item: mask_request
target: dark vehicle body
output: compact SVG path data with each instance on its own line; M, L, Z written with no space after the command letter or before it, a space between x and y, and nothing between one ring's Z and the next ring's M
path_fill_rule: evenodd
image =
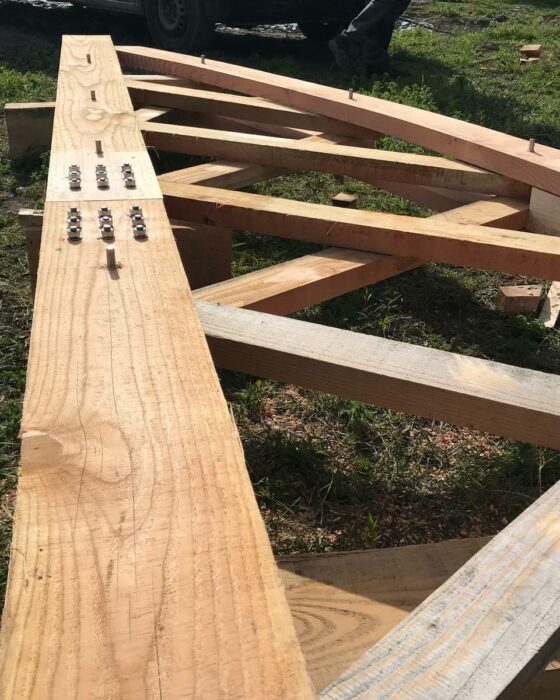
M158 45L171 50L191 52L202 50L209 43L214 27L218 23L239 27L249 27L261 24L297 23L304 34L311 39L326 41L339 31L356 13L365 4L364 0L294 0L180 0L78 0L79 4L116 11L144 15L153 38Z

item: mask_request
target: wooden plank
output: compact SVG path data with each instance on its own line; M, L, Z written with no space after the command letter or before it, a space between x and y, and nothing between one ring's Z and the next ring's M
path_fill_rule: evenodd
M417 266L417 260L337 248L329 248L322 251L280 264L197 290L194 298L215 303L251 309L281 315L286 315L302 309L393 276Z
M222 304L252 309L280 315L286 315L411 269L419 264L417 260L337 248L329 248L322 251L229 280L197 291L194 298ZM433 216L439 221L471 223L517 229L524 228L528 209L526 204L508 200L495 199L491 203L485 201Z
M317 554L299 554L279 558L278 565L309 672L317 690L321 691L365 651L390 631L484 546L492 538L480 537L385 549ZM560 664L556 659L524 689L523 700L557 700L560 684Z
M170 124L145 123L141 127L147 145L165 151L221 158L236 161L241 159L271 167L278 167L293 171L312 170L351 176L366 182L386 181L517 197L529 199L530 187L484 170L439 157L338 145L286 139L255 134L243 134Z
M451 228L447 222L366 211L337 209L326 205L314 204L199 186L160 181L170 216L187 217L196 222L239 228L261 234L298 239L353 249L393 254L466 266L554 279L560 274L560 241L548 236L456 223Z
M541 310L540 319L547 328L553 328L556 326L560 313L560 282L556 281L553 281L550 286Z
M360 551L319 554L297 554L279 558L278 565L309 673L319 692L335 679L366 650L388 633L486 544L491 538L480 537L429 544Z
M13 160L22 157L27 153L38 152L49 147L51 138L54 112L54 103L49 101L44 103L7 103L4 108L4 114L7 131L9 156Z
M315 114L303 111L262 99L198 89L164 86L131 80L127 80L127 86L135 105L156 105L180 109L186 111L217 115L256 122L349 136L355 138L372 139L379 135L375 132Z
M560 236L560 197L533 188L531 196L527 228L532 231L536 231L555 236ZM560 281L552 281L541 310L540 319L547 328L554 328L560 315Z
M560 510L560 483L557 483L510 524L401 623L369 650L321 694L322 698L333 700L356 698L390 698L427 700L516 698L527 682L542 669L560 645L560 530L558 526Z
M46 207L22 429L22 454L8 590L0 640L0 696L4 698L139 698L232 697L311 698L313 694L271 550L247 473L239 441L208 352L153 172L138 168L139 187L148 197L123 193L119 199L87 199L86 187L76 200L53 200L61 188L55 168L88 147L91 136L104 139L104 161L118 156L139 163L144 149L109 36L63 39L53 142L55 147ZM117 268L108 269L105 243L98 238L97 209L101 203L113 208ZM66 238L67 207L71 203L82 210L82 242L70 244ZM142 205L149 237L141 242L130 235L130 202ZM97 123L87 121L90 89L97 89Z
M180 257L192 290L218 283L231 278L232 254L232 237L233 233L231 229L174 221L171 226Z
M214 360L218 366L284 382L358 401L521 440L560 449L560 377L488 361L309 323L248 310L197 301L197 307Z
M144 69L157 69L168 74L201 81L214 86L268 99L303 110L319 114L406 140L454 157L458 160L478 166L560 195L560 151L538 144L534 153L529 152L527 141L453 118L412 107L358 94L351 99L347 91L208 59L204 64L194 57L143 47L119 47L117 51L122 64Z

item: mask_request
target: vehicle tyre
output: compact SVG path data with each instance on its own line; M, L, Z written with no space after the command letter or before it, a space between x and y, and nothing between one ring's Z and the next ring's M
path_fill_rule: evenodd
M309 22L303 21L298 23L298 27L308 40L325 43L336 36L343 28L342 23L332 22Z
M190 53L195 53L201 51L207 47L210 41L214 27L213 23L209 19L205 10L203 0L146 0L145 13L148 29L156 45L167 50Z

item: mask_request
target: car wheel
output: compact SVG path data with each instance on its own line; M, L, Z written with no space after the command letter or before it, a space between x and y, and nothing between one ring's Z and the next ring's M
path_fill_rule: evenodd
M307 22L299 22L298 25L301 31L309 40L319 42L326 42L333 38L343 29L343 25L341 23L333 22Z
M202 0L147 0L145 13L148 27L156 46L173 51L190 52L198 52L207 47L210 41L214 27L207 15Z

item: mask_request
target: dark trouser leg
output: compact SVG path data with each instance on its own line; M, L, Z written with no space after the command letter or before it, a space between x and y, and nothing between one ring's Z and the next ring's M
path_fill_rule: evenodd
M351 53L361 54L365 63L369 65L378 64L382 67L390 62L387 52L392 36L396 20L406 10L411 0L372 0L351 23L347 29L342 32L341 37Z

